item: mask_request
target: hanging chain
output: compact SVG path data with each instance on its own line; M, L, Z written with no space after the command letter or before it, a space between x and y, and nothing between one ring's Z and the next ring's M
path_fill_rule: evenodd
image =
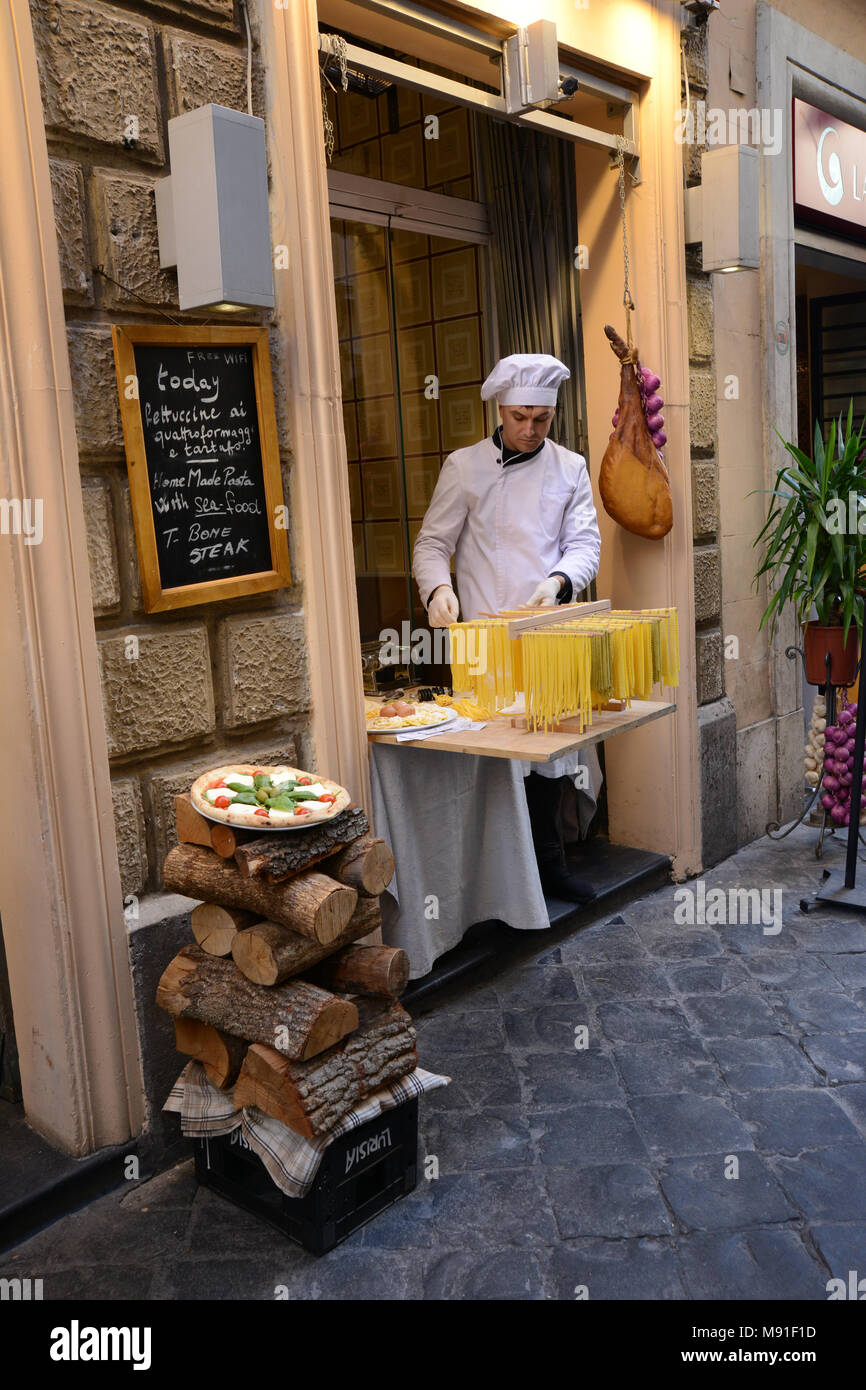
M623 301L625 308L627 344L634 355L633 360L637 360L634 352L631 325L631 313L635 308L630 291L630 268L625 199L625 154L627 142L623 136L615 134L615 140L618 169L618 176L623 242L624 276L624 292Z
M320 69L321 81L324 137L327 160L331 163L335 144L335 133L328 109L327 92L328 87L336 93L336 89L325 74L324 66ZM337 60L340 71L341 86L343 91L348 90L348 50L346 40L340 35L332 34L326 36L330 52Z

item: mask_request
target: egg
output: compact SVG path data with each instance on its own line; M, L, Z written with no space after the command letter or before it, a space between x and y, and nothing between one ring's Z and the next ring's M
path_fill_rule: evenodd
M388 704L382 706L379 712L381 716L386 718L395 717L397 713L397 708L393 705Z

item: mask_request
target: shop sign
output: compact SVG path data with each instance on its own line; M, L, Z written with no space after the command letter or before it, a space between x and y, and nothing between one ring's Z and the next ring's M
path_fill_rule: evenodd
M145 610L153 612L285 587L291 580L267 330L254 327L162 327L151 325L113 325L114 354Z
M827 228L853 239L866 241L866 132L797 98L793 98L794 206L797 219Z

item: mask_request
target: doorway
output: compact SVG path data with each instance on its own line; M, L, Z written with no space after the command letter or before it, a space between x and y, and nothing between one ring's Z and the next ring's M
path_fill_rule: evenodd
M477 442L487 431L487 413L479 396L487 364L496 354L492 288L488 271L487 210L480 201L475 119L464 107L352 72L346 89L328 93L334 143L329 169L332 244L356 584L363 666L368 690L407 683L446 684L450 675L442 634L430 632L424 602L411 576L412 550L445 457L454 450Z
M855 423L866 417L866 274L866 264L839 256L818 255L813 250L797 245L796 252L797 439L800 447L811 455L816 422L825 437L831 421L847 415L849 401L853 399Z
M799 447L813 457L816 426L826 442L831 421L837 421L837 433L847 417L849 402L853 400L855 430L866 415L866 289L864 283L866 268L862 262L797 245L795 271L796 298L797 436ZM804 733L808 733L815 695L802 672L801 683ZM849 698L856 700L858 685L849 691Z
M343 407L362 658L368 690L412 683L449 685L450 673L442 631L428 629L425 603L411 577L411 554L445 457L493 432L499 415L480 400L480 387L499 354L515 352L552 352L568 365L572 378L550 435L568 447L587 455L579 298L571 251L577 240L574 147L550 134L518 129L473 110L349 68L346 91L332 82L327 107L333 146L328 177Z
M447 680L447 668L438 660L432 633L427 641L426 607L411 576L411 553L445 457L454 450L474 443L486 433L485 411L480 397L490 329L484 310L484 247L467 241L393 226L336 218L332 226L344 420L348 465L359 619L364 656L377 654L386 632L395 634L401 657L395 670L409 669L410 680L438 683Z
M855 420L862 420L866 411L866 293L862 290L852 293L815 298L810 305L811 318L810 337L812 358L813 416L826 429L832 419L847 413L849 401L853 400Z

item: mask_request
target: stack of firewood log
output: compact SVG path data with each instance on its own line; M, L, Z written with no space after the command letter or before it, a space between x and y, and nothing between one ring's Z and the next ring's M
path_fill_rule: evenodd
M157 990L157 1003L174 1017L177 1050L200 1061L213 1084L232 1092L236 1108L253 1105L308 1139L326 1134L365 1096L412 1071L416 1065L415 1033L410 1017L397 1001L408 981L409 961L403 950L358 943L381 927L379 897L393 876L394 860L388 845L371 834L364 811L353 806L333 821L294 834L268 835L208 822L186 797L177 797L176 806L179 844L169 852L164 865L165 887L202 901L190 914L195 943L184 947L164 971Z

